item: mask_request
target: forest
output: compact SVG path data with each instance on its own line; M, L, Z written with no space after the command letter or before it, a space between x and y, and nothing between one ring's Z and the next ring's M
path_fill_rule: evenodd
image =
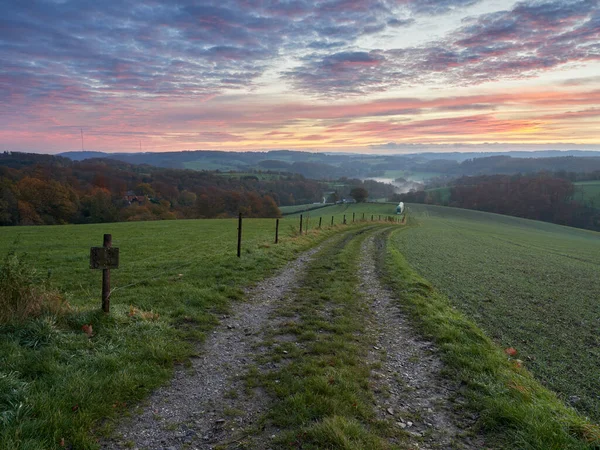
M342 178L333 185L308 179L299 174L274 172L228 173L162 168L107 159L92 159L77 161L57 156L6 152L0 155L0 225L28 225L107 222L143 220L230 217L241 213L247 217L280 217L279 206L321 202L325 194L338 198L348 194L353 187L364 187L374 194L385 198L393 193L393 187L372 181Z

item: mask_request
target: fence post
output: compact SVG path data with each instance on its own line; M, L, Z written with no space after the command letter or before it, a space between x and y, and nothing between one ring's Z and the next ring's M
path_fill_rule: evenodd
M279 222L279 218L277 218L276 221L275 239L275 244L279 243L278 242L278 238Z
M240 211L238 221L238 233L237 252L237 257L241 257L241 250L242 230L242 214Z
M309 228L309 224L310 214L307 214L306 223L306 227L305 234L308 234Z
M332 227L334 224L334 216L332 216L331 225Z
M371 216L371 221L373 221L373 219L374 215Z
M363 212L362 217L363 222L365 218L365 213Z
M355 219L355 212L353 212L352 219L352 223L354 223Z
M321 229L322 219L322 217L319 217L319 224L318 228Z
M299 234L302 235L303 229L303 216L301 213L300 217Z
M343 224L346 224L346 216L344 213L343 218Z

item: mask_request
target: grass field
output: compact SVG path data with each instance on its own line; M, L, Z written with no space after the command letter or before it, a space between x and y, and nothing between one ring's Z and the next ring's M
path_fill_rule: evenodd
M93 437L111 432L111 418L124 414L130 403L138 401L169 378L174 363L192 356L195 344L229 308L230 302L243 298L242 288L262 279L303 250L342 230L358 230L339 226L345 214L347 223L363 219L395 217L395 204L366 203L330 206L304 215L306 235L297 236L299 213L281 220L279 245L274 245L274 219L245 220L242 258L236 258L236 220L199 220L69 226L4 228L0 243L0 256L12 250L65 294L73 309L63 315L41 317L24 324L0 324L0 450L62 448L93 449L97 445ZM562 401L598 421L600 400L597 395L600 354L600 269L600 237L598 233L474 211L421 205L408 205L409 227L392 227L388 256L389 282L400 298L413 303L425 331L437 337L457 378L466 377L477 405L481 405L482 425L511 442L514 448L589 448L584 439L599 439L597 430L566 408L502 353L501 348L515 347L518 358L543 384L558 393ZM333 241L324 252L338 259L335 286L321 285L316 276L331 264L323 260L306 278L298 311L310 318L312 297L318 302L325 293L343 303L355 285L355 265L360 241L349 241L345 251ZM112 271L112 310L110 316L99 312L101 272L88 269L89 247L101 245L102 233L111 233L121 252L120 268ZM317 422L308 434L312 446L329 445L345 435L324 436ZM340 430L358 430L345 421L355 418L368 424L370 412L346 415ZM280 426L306 430L304 419L285 425L286 416L279 414ZM282 383L280 393L303 386L291 378L289 386ZM377 448L368 428L362 442ZM353 330L339 328L341 342ZM81 329L87 324L94 325L91 337ZM290 366L290 373L315 359ZM360 348L348 356L360 360ZM359 375L349 372L348 385ZM338 414L337 406L322 418ZM324 230L316 232L319 216ZM478 325L496 344L482 334ZM336 227L329 228L332 216ZM362 401L367 408L368 395Z
M296 205L288 206L284 206L278 207L283 215L287 215L305 212L306 211L310 211L323 208L329 205L320 204L308 203L310 204Z
M331 224L331 218L333 217L336 224L342 222L345 215L347 223L351 223L354 212L355 221L361 220L364 213L364 219L370 221L372 215L374 220L379 220L379 215L383 221L387 217L396 217L396 208L397 204L393 203L381 203L369 202L371 203L347 204L342 204L332 205L325 208L321 208L314 211L309 211L308 214L313 221L321 217L323 218L323 224ZM298 217L301 213L299 212L285 216L288 218Z
M227 311L230 301L242 298L242 287L262 278L304 249L336 230L296 237L296 223L282 219L280 226L280 244L274 245L275 220L271 219L244 220L242 257L238 259L236 253L237 222L233 220L203 220L124 223L109 224L3 228L0 243L0 256L13 250L28 264L35 267L40 278L50 277L51 284L65 293L73 309L65 315L42 317L25 325L0 323L0 450L60 448L61 442L78 449L96 448L90 432L93 426L100 435L110 430L111 422L103 420L122 413L129 403L137 401L168 379L175 361L183 361L194 352L193 344L216 322L216 315ZM101 245L103 233L112 233L114 247L120 247L120 267L112 271L111 315L104 315L100 310L101 271L89 270L89 247ZM82 326L92 324L92 337L82 331Z
M587 181L583 182L574 183L576 190L573 198L577 201L587 204L596 208L600 208L600 181Z
M416 226L396 236L393 242L414 269L448 297L452 304L476 322L487 334L504 347L514 347L523 363L543 384L557 392L563 400L596 421L600 421L599 373L600 351L600 237L598 233L534 221L459 209L411 204L408 213Z

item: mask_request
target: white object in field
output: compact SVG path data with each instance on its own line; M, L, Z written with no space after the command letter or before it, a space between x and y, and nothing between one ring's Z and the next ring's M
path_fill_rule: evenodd
M402 202L400 202L397 207L396 209L396 213L398 214L402 214L404 211L404 203Z

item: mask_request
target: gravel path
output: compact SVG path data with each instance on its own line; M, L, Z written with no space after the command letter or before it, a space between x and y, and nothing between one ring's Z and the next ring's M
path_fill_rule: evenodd
M178 367L169 385L159 389L128 419L118 426L114 438L101 444L102 449L163 450L233 448L268 448L271 429L259 430L264 424L258 423L269 405L269 397L259 390L248 392L243 377L250 367L256 367L254 358L267 333L279 321L273 315L282 301L293 301L288 298L319 246L303 254L275 276L265 280L247 292L247 302L234 303L232 314L221 317L221 323L198 349L199 356L192 359L190 367ZM360 264L360 290L372 307L372 323L368 325L375 335L376 343L369 353L369 360L377 369L373 370L371 379L376 401L375 409L380 419L389 421L407 434L412 449L484 449L483 440L470 431L475 419L456 412L460 401L459 391L440 375L443 366L432 343L424 340L413 330L390 293L378 280L376 254L384 251L385 242L376 233L364 242ZM407 441L403 439L395 443L406 449Z
M385 242L372 235L363 244L360 266L361 290L371 305L373 316L372 330L376 333L376 344L370 351L370 361L380 368L372 371L372 383L376 400L376 412L380 419L390 421L410 435L412 448L427 449L447 449L451 448L474 449L486 448L481 439L473 435L469 430L474 421L472 417L457 413L460 400L457 388L439 374L443 367L434 344L425 340L414 331L401 309L397 306L390 291L383 287L378 278L376 255L385 251Z
M286 266L279 274L263 281L247 293L247 302L234 303L231 315L223 316L220 324L199 348L199 357L191 359L191 368L178 367L170 384L154 392L147 402L134 416L118 427L112 440L103 443L101 447L105 449L160 449L172 450L184 448L189 449L213 449L217 445L231 445L244 438L244 431L256 423L264 411L268 399L258 391L248 395L242 377L253 362L253 346L262 341L262 330L267 324L271 313L277 305L295 285L300 274L320 247L310 250Z

